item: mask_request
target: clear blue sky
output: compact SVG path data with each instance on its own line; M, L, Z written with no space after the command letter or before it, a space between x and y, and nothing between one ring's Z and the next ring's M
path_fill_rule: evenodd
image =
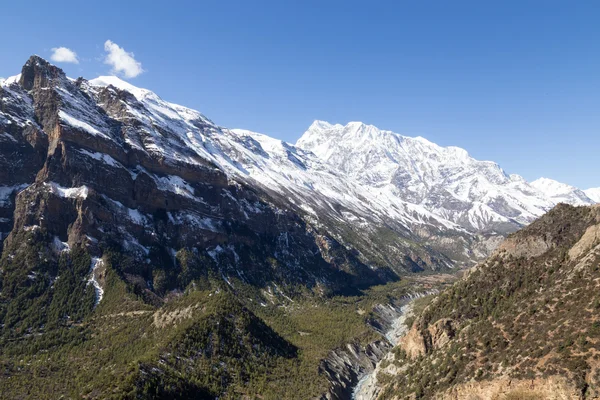
M222 126L249 129L294 142L315 119L341 123L358 120L411 136L421 135L439 144L464 147L476 158L498 161L508 173L518 173L531 180L543 175L584 188L600 185L600 2L596 1L326 1L122 1L114 2L14 1L2 3L1 15L3 38L0 42L0 76L16 75L29 55L34 53L49 58L54 47L65 46L77 52L80 64L58 64L71 76L93 77L109 73L110 67L103 63L105 41L109 39L134 55L146 71L129 82L153 90L164 98L199 110Z

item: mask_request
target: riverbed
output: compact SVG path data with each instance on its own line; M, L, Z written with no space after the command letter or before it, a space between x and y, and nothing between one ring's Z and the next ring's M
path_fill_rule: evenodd
M428 295L433 294L433 292L427 292L414 295L407 299L405 304L400 307L400 314L393 322L390 329L385 333L385 337L392 346L389 351L382 359L378 361L375 368L370 372L361 377L352 392L352 400L372 400L376 398L379 390L377 383L377 374L380 370L380 366L383 360L390 360L394 355L390 352L398 343L399 339L407 333L408 329L405 323L407 319L412 313L415 300Z

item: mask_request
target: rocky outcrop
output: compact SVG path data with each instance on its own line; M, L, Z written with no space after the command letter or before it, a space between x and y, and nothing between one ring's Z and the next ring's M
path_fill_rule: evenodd
M528 237L523 240L515 239L509 239L499 246L497 252L504 252L515 257L523 257L530 258L540 256L551 248L551 243L550 243L542 237Z
M595 211L596 217L596 221L598 224L588 227L583 235L575 245L569 250L568 254L570 259L575 260L583 256L600 243L600 205L597 205L591 208Z
M550 250L562 246L571 246L573 241L579 240L581 236L581 230L586 228L593 221L597 221L598 205L587 207L579 207L575 209L583 215L568 224L564 224L564 219L568 216L572 218L573 212L573 207L562 203L553 208L552 212L537 220L525 229L509 236L498 248L494 254L511 256L517 258L527 258L529 259L541 256ZM591 213L587 212L591 209Z
M400 339L398 345L409 357L413 359L428 353L435 349L439 349L449 343L451 339L455 336L456 331L453 320L445 318L439 320L432 324L424 328L421 327L421 321L416 321L406 335Z

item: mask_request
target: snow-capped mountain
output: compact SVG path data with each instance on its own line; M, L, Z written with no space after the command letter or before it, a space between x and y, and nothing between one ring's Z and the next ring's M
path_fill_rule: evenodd
M598 188L592 188L585 190L584 191L585 194L591 199L597 203L600 203L600 187Z
M560 191L555 185L550 188L541 181L536 185L530 184L518 175L508 175L495 162L475 160L465 150L457 147L441 147L421 137L408 137L358 122L351 122L346 125L315 121L298 141L297 146L317 155L341 172L380 193L420 205L433 213L475 232L510 232L540 216L561 201L566 201L572 204L592 204L582 191L570 190Z
M589 205L594 203L595 201L585 193L586 192L573 186L566 184L547 178L543 177L531 182L531 185L536 188L557 203L565 203L575 205Z
M170 290L183 290L178 253L193 254L204 268L214 268L226 281L233 277L271 289L298 284L328 292L354 290L358 287L384 283L404 273L468 265L488 254L498 241L498 236L477 235L419 204L406 201L377 188L367 186L337 170L311 152L258 133L221 128L199 112L161 99L158 95L114 77L100 77L92 80L68 78L63 71L35 55L23 66L21 74L0 83L0 239L4 251L15 253L29 242L23 238L40 231L36 243L57 255L82 246L95 261L101 259L108 245L135 260L132 270L123 272L139 290L161 296ZM90 282L102 289L94 271Z
M389 279L388 271L399 273L469 264L486 256L504 236L552 207L556 202L516 175L507 176L496 163L473 160L464 150L455 147L443 148L421 138L408 138L356 122L343 126L316 121L296 145L250 131L220 127L199 112L161 99L158 95L109 75L89 80L67 78L63 71L34 55L18 75L0 82L0 141L3 147L0 172L0 240L10 244L19 233L36 225L51 227L52 242L74 245L104 238L121 243L124 250L144 258L157 246L169 254L191 246L215 260L228 256L228 273L245 274L235 266L241 262L237 254L247 250L248 243L262 243L281 264L314 283L325 280L316 271L303 271L305 265L331 264L354 277L365 276L368 282ZM85 201L88 210L105 209L89 218L51 223L51 218L67 218L83 211L78 209L55 216L31 207L45 205L44 196L60 197L62 202ZM247 236L227 234L233 225ZM102 220L112 214L123 216L116 220Z
M367 190L357 181L340 173L312 153L280 140L258 133L240 129L228 129L218 126L196 111L164 101L148 90L137 88L115 77L100 77L81 84L84 90L104 105L102 91L116 90L132 94L143 108L130 101L118 111L103 106L111 117L126 123L131 120L136 121L136 130L150 133L141 140L133 136L125 135L126 142L173 162L196 163L201 160L212 164L234 179L265 191L296 210L317 227L324 226L339 241L360 249L360 255L382 260L386 263L398 263L407 253L416 254L414 246L407 245L403 239L417 240L430 248L418 258L433 256L442 265L449 265L454 262L437 253L437 249L454 260L464 260L480 257L488 251L487 239L475 238L458 225L428 210L424 207L372 189ZM360 230L362 234L350 243L345 231L350 227ZM382 229L392 231L395 238L389 243L381 243ZM460 239L458 255L455 243L450 244L440 238L451 234ZM174 132L175 136L165 136L163 132ZM376 249L371 243L379 243ZM72 125L78 122L66 121Z

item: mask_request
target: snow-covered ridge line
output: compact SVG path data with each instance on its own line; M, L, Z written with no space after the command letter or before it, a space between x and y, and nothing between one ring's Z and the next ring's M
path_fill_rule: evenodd
M89 81L88 89L93 96L100 89L111 87L131 93L140 104L127 104L127 115L110 115L125 122L130 118L143 122L143 130L148 133L142 142L126 136L127 142L150 153L178 161L194 163L194 157L200 157L216 165L227 174L257 184L286 196L293 192L292 199L300 204L302 209L323 211L323 207L333 211L341 204L366 216L377 214L382 221L390 217L404 224L429 224L433 221L446 229L461 229L459 226L427 210L420 205L407 203L396 197L387 198L366 192L359 184L348 179L343 179L329 166L310 153L282 141L257 133L244 130L230 130L217 126L197 111L164 101L151 91L138 88L115 77L102 77ZM193 189L182 180L173 176L166 178L155 178L162 190L169 190L191 198L195 195ZM164 131L175 134L170 139L164 136ZM157 124L162 128L161 132L156 131Z
M585 194L591 199L597 203L600 203L600 187L596 188L592 188L585 190L584 191Z
M85 131L93 135L101 136L105 136L98 130L93 127L89 124L83 121L81 121L73 117L64 111L60 109L59 114L60 119L66 123L71 126Z
M573 186L566 184L547 178L543 177L531 182L531 185L543 193L557 202L562 202L575 205L588 205L596 201L591 199L585 192Z
M479 231L497 230L501 232L514 230L540 216L562 200L572 204L592 204L592 200L581 191L569 186L567 195L558 197L544 190L544 185L530 184L518 174L509 175L496 163L489 161L480 161L470 157L466 150L454 146L442 147L421 137L414 138L401 135L359 122L351 122L346 125L315 121L298 141L297 146L315 154L338 170L367 186L387 190L403 200L422 205L428 210L470 230Z

